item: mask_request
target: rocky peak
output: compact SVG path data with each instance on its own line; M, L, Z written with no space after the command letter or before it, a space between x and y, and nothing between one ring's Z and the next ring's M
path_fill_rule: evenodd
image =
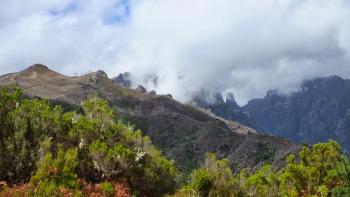
M30 66L21 72L24 73L30 73L35 72L39 73L52 72L47 66L40 64L35 64L31 66Z
M153 96L157 95L156 91L154 90L153 90L149 92L148 95Z
M48 70L50 69L46 66L42 64L35 64L27 68L27 70Z
M103 71L101 70L99 70L95 72L89 74L91 78L91 80L95 83L97 83L99 80L104 79L108 79L108 75Z
M95 74L97 77L108 78L108 75L102 70L98 70Z
M267 91L265 98L266 97L271 97L278 96L279 95L277 90L271 90Z
M48 67L42 64L35 64L31 66L18 73L21 77L27 77L31 79L36 79L49 78L53 79L56 78L60 78L65 77L65 76L49 69Z
M235 98L233 94L234 93L229 92L226 97L226 104L227 104L235 108L239 108L239 107L236 101L235 102Z
M123 86L127 87L131 87L130 73L128 72L124 72L126 73L120 73L116 78L115 76L112 80L113 83L116 83Z
M140 85L136 88L136 92L137 91L141 93L147 93L147 92L146 88L141 85Z
M218 92L214 94L214 104L224 104L225 102L222 96L219 92Z

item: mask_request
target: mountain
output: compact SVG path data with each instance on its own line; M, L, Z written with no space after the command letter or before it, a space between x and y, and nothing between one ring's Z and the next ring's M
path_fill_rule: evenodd
M295 142L312 143L334 139L338 141L348 153L350 150L350 80L336 76L325 77L306 81L302 83L299 91L286 95L280 94L276 91L269 91L264 98L251 100L242 109L248 112L253 120L257 122L266 133L287 138Z
M332 139L338 141L346 152L350 152L350 80L335 76L318 78L301 83L300 90L289 94L282 94L275 90L268 91L265 97L251 100L244 106L240 108L234 100L233 94L228 94L225 102L220 93L212 95L207 92L203 91L195 95L191 103L209 110L216 115L226 119L240 122L258 131L272 135L286 138L296 143L303 143L312 144L325 141Z
M232 169L237 170L244 167L253 168L258 167L267 162L271 163L276 167L283 166L283 161L288 154L297 152L300 147L284 139L263 134L258 134L255 130L238 123L220 118L205 110L189 105L183 104L173 99L168 95L145 94L113 82L102 70L82 76L76 77L65 76L54 71L43 65L37 64L19 72L7 74L0 77L0 85L16 84L23 89L25 95L31 97L39 97L47 99L53 102L62 104L66 109L79 108L80 103L93 95L106 99L112 107L116 108L119 116L141 130L152 139L153 143L161 149L170 158L174 160L179 169L186 172L199 165L203 160L206 152L215 152L219 158L228 156Z

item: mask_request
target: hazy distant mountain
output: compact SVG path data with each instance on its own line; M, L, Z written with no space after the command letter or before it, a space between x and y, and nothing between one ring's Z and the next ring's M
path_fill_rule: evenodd
M259 131L278 136L284 137L298 143L315 143L332 139L338 140L346 151L350 151L350 80L341 78L337 76L333 76L325 78L319 78L307 81L301 84L300 90L287 95L278 93L278 91L269 91L264 98L250 100L246 106L239 107L236 103L230 93L225 102L221 95L210 96L209 93L201 93L194 97L193 102L197 105L207 109L219 116L231 120L237 121L253 128ZM211 100L207 98L216 98Z
M68 77L55 72L42 65L33 65L25 70L17 73L8 74L0 77L0 85L15 84L23 88L24 92L27 96L32 96L45 98L57 103L58 102L64 104L67 108L79 106L80 102L92 95L95 95L108 100L111 106L117 108L119 116L141 129L152 139L153 143L163 150L168 157L172 158L180 169L187 171L199 165L202 161L206 152L213 152L217 153L219 157L228 157L232 168L237 169L244 167L248 167L252 168L260 166L264 163L269 162L276 166L281 166L286 155L292 152L294 153L300 148L286 140L277 137L273 137L263 134L257 134L255 130L236 122L226 120L215 116L208 111L178 102L167 95L158 95L146 93L142 93L121 85L114 80L109 79L106 74L102 70L97 72L78 77Z
M343 148L350 151L350 80L344 79L337 76L333 76L325 78L319 78L302 83L300 91L286 95L279 94L275 91L269 91L264 98L251 100L247 105L241 108L250 114L251 118L259 124L265 132L271 134L288 138L296 142L314 143L331 139L335 139L341 143Z

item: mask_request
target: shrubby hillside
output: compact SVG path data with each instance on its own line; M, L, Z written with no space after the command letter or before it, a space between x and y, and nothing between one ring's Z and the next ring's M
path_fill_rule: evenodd
M62 196L66 194L74 196L84 196L84 182L101 184L100 192L108 196L114 195L114 187L113 182L120 180L126 180L127 185L131 188L130 194L137 196L162 196L167 193L174 191L176 186L176 170L173 162L163 157L160 151L152 145L151 140L133 127L122 123L114 110L110 109L106 101L93 97L82 103L82 112L70 111L64 112L61 106L51 106L47 100L37 99L23 99L21 90L15 87L0 88L0 180L10 185L25 183L29 182L28 196Z

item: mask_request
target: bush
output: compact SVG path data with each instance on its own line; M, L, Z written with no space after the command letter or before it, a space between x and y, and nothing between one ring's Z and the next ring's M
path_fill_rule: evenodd
M108 196L106 197L110 197L114 196L115 192L116 192L114 187L113 184L112 184L108 182L105 182L101 183L101 189L104 195Z
M337 182L339 182L339 178L336 173L336 166L340 159L341 158L339 145L335 141L331 141L327 143L321 143L313 145L311 148L305 146L299 154L299 161L296 160L294 155L289 156L287 159L287 164L280 174L280 178L281 184L280 189L284 195L294 196L309 195L321 195L321 193L330 193L330 190L336 186Z
M31 188L29 192L30 196L59 196L65 194L71 194L75 196L82 196L82 193L80 192L81 186L77 180L77 175L75 172L77 165L77 149L69 149L65 151L60 148L57 153L55 158L50 152L45 155L42 160L38 162L38 169L35 174L30 181Z
M202 168L194 170L190 176L190 180L189 184L182 189L177 195L182 196L217 196L228 197L234 195L236 187L236 181L228 165L228 159L217 160L215 154L209 153L206 157L204 165Z
M294 155L288 156L286 166L279 171L273 170L270 165L266 165L256 171L249 174L246 170L242 170L239 174L233 175L228 167L228 163L226 159L219 160L212 154L208 154L203 167L192 172L188 185L179 190L175 196L181 196L185 197L196 196L210 197L219 196L254 196L259 197L298 196L317 196L321 197L334 196L345 196L349 194L350 173L350 164L349 160L346 156L340 157L340 148L338 144L333 141L316 144L311 147L304 147L296 159Z

